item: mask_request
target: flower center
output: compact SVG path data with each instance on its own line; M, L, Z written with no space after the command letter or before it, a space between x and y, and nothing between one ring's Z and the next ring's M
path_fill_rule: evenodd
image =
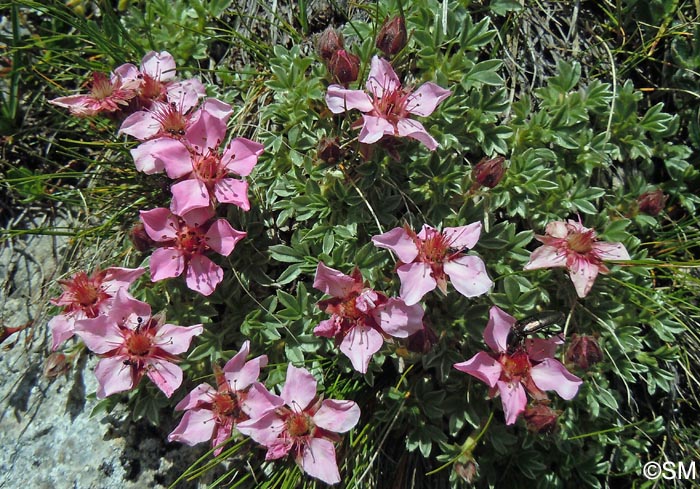
M392 90L384 90L383 96L379 99L375 99L374 104L375 109L378 114L384 117L392 123L396 123L397 121L406 117L408 113L406 109L407 103L407 98L410 93L399 88Z
M434 230L427 230L427 235L426 237L419 246L423 259L422 261L433 263L442 263L444 260L450 247L450 242L446 236Z
M191 256L192 255L202 254L208 247L206 243L206 238L203 231L200 227L189 227L183 223L178 234L178 244L180 249L186 254Z
M142 74L142 82L140 94L143 98L150 100L160 100L164 98L165 94L165 86L158 80L147 74Z
M240 420L244 415L241 410L238 397L235 393L228 391L220 392L214 395L212 409L218 419L233 418L236 420Z
M170 137L177 138L185 135L185 131L187 123L187 119L183 113L179 110L174 102L170 102L172 103L159 105L154 111L154 118L160 123L162 132L167 133Z
M354 292L348 296L348 298L339 305L339 310L338 315L346 319L356 320L364 315L357 307L356 301L359 295L358 293Z
M195 161L193 166L195 175L200 180L207 184L211 184L223 178L227 175L226 169L222 167L220 156L210 151L207 154L199 157L195 157Z
M151 348L152 344L151 335L142 332L140 330L133 333L125 342L126 349L131 356L141 357L147 356Z
M588 254L593 248L593 244L595 241L595 235L593 229L585 232L575 232L570 234L566 239L570 249L580 254Z
M310 435L314 425L310 417L304 413L292 413L286 421L287 432L288 432L290 436L296 438Z
M111 96L114 91L114 88L112 84L110 79L105 74L97 72L93 74L93 82L91 91L91 95L94 99L99 100L103 100Z
M503 368L503 375L506 380L518 379L528 376L531 366L529 356L523 351L517 351L512 354L502 354L499 360Z

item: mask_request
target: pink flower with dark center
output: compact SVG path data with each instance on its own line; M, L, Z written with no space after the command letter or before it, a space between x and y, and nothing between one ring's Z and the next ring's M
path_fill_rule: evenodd
M621 243L612 243L599 241L594 230L583 226L579 218L579 222L572 220L551 222L546 227L544 236L536 236L537 240L544 244L534 251L523 270L530 270L544 268L565 267L568 271L578 296L582 298L588 294L594 283L598 273L608 273L609 269L604 265L603 260L631 260L627 250Z
M421 123L408 117L409 115L428 116L435 110L438 104L450 95L451 91L444 89L433 83L427 82L414 91L402 86L390 63L374 55L366 85L367 92L347 89L340 85L330 85L325 98L329 108L334 114L342 113L348 110L357 109L364 113L362 127L358 140L362 143L371 144L381 139L384 135L408 137L418 140L431 150L437 149L438 143L425 129Z
M356 402L344 400L324 400L316 394L317 381L307 370L289 364L285 383L281 392L281 397L276 397L277 408L267 412L260 418L239 423L238 430L267 448L266 460L272 460L284 457L291 453L299 466L304 472L329 484L341 482L333 441L339 441L338 433L346 432L356 425L360 416L360 410Z
M94 318L111 310L113 298L118 290L127 288L146 271L142 268L132 269L125 268L111 267L104 270L96 270L89 276L84 272L78 272L69 279L58 281L64 291L59 297L51 300L52 304L63 307L63 312L50 320L48 325L52 333L52 350L56 350L62 343L73 336L75 321L81 319Z
M93 116L105 112L109 113L124 110L132 99L137 96L140 83L136 67L126 63L113 72L109 77L103 73L93 72L93 79L90 93L85 95L73 95L57 98L49 101L50 103L70 110L71 114L81 117Z
M333 317L321 322L314 330L315 335L335 339L336 344L340 345L340 350L350 359L355 370L365 374L371 357L382 347L385 338L394 337L405 338L422 329L424 310L418 305L407 306L402 299L388 298L384 295L364 286L361 274L357 268L348 276L319 262L313 286L334 298L319 301L318 306Z
M263 355L246 362L250 345L249 341L245 341L240 350L222 369L215 365L216 389L205 383L199 385L178 404L174 409L186 411L180 423L168 437L168 441L178 441L192 446L198 443L211 440L213 447L217 447L214 452L215 457L223 450L221 444L231 437L233 430L238 423L262 416L266 411L279 405L277 398L268 392L257 380L261 368L267 364L267 356Z
M514 424L527 405L526 390L537 401L545 400L548 396L542 391L553 390L564 399L569 400L575 396L582 381L577 377L567 371L561 363L553 358L555 347L563 341L558 337L546 340L538 338L530 338L523 344L509 349L508 342L509 333L516 322L514 318L495 306L490 309L490 317L484 333L484 341L492 349L491 353L479 352L469 360L453 365L456 369L469 374L488 384L491 389L490 396L500 393L507 424Z
M102 357L97 366L95 372L99 385L97 392L97 398L103 398L116 393L131 390L139 383L145 373L166 396L170 397L181 384L183 377L182 369L175 364L179 360L177 355L187 351L193 337L203 333L202 324L186 327L165 324L164 316L158 315L151 317L151 309L148 304L137 300L130 296L122 289L117 292L112 309L106 314L95 318L76 321L75 330L90 350Z
M427 225L417 234L407 227L394 229L372 238L375 246L392 250L400 260L397 270L401 283L400 295L407 305L412 305L421 300L424 295L437 287L445 294L447 293L447 277L449 277L456 290L467 298L481 295L489 291L493 284L486 272L485 263L477 256L464 255L463 251L474 247L479 238L481 230L481 223L476 222L466 226L446 228L441 232Z
M163 101L167 99L168 88L174 84L174 80L176 76L176 64L174 58L166 51L158 52L152 51L143 56L139 69L139 78L141 82L139 93L139 98L143 107L149 108L153 101Z
M181 215L176 214L165 208L157 208L147 211L141 211L140 216L148 236L161 246L152 253L150 260L151 281L157 281L178 276L185 272L187 287L206 296L210 295L223 279L223 270L203 254L211 250L227 257L233 250L237 242L246 236L246 232L236 231L224 218L211 221L215 212L209 208L198 209Z

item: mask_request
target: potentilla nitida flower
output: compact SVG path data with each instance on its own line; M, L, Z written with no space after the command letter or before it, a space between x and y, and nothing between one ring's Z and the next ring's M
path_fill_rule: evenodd
M548 339L532 338L513 348L508 347L508 336L516 322L514 318L494 305L490 310L490 317L484 332L484 340L493 352L479 352L469 360L453 365L456 369L469 374L488 384L491 389L490 396L500 393L507 424L514 424L527 405L526 391L537 401L543 401L548 398L544 391L552 390L568 401L575 396L582 381L566 370L563 364L553 358L555 347L562 342L560 337Z
M417 303L424 295L437 287L446 295L448 277L457 291L466 297L473 297L481 295L489 291L493 284L486 272L485 265L480 257L467 255L462 252L474 247L479 238L481 230L481 223L477 222L465 226L448 227L440 231L427 225L417 234L407 227L399 227L372 238L372 242L378 247L388 249L396 253L400 261L397 267L397 273L401 281L400 297L409 305Z
M639 211L652 216L656 216L662 212L665 206L668 196L664 194L662 190L658 189L653 191L645 192L638 197L637 200Z
M139 100L142 106L146 108L150 107L153 102L166 100L169 87L175 83L176 71L176 64L172 55L165 51L159 52L151 51L142 58L138 75L141 82L139 90Z
M97 269L90 275L82 271L75 274L69 278L58 282L64 292L58 297L49 301L54 305L62 307L62 313L54 317L49 321L48 325L52 333L52 350L56 350L60 345L74 335L75 320L94 318L111 310L113 299L119 289L128 289L131 284L145 272L144 268L131 269L116 267L111 267L104 270Z
M267 356L263 355L246 361L249 352L250 342L246 340L238 353L221 368L214 364L216 388L204 383L200 384L181 401L174 409L186 412L179 424L168 437L168 441L178 441L192 446L199 443L211 440L212 446L216 447L213 455L218 456L223 449L220 445L232 436L232 432L238 423L252 419L258 418L268 410L278 406L277 396L273 396L257 381L261 368L267 365Z
M408 306L402 299L390 298L365 286L359 269L355 268L350 277L319 262L313 286L334 298L319 301L318 306L333 317L321 322L314 330L315 335L335 339L341 350L351 361L354 369L362 373L366 373L370 359L383 345L385 338L393 337L406 338L422 329L424 310L418 305Z
M377 35L376 43L376 47L385 54L390 57L400 52L406 44L408 37L404 17L400 15L385 20Z
M211 208L198 209L179 215L165 208L157 208L147 211L140 211L140 217L147 233L159 246L152 254L150 260L151 281L157 281L178 276L185 272L187 287L206 296L210 295L223 279L223 270L203 254L211 250L227 257L233 250L237 242L246 236L246 232L236 231L224 218L213 220L214 212Z
M193 337L203 333L202 324L186 327L167 324L163 315L151 316L151 307L146 303L135 299L122 289L116 293L113 306L109 312L96 318L76 321L75 330L89 349L103 358L98 362L95 372L98 382L97 397L101 399L115 393L131 390L139 383L144 374L168 397L181 385L184 373L176 364L179 360L178 355L187 351Z
M336 458L334 442L339 440L338 433L347 432L357 424L361 411L355 402L346 400L324 400L316 394L317 383L312 374L305 369L295 367L289 364L285 383L281 392L281 397L277 397L276 408L267 412L260 419L245 421L238 424L238 430L267 448L266 460L275 460L286 456L291 453L302 471L329 484L337 483L341 481Z
M608 273L609 269L604 265L603 260L631 260L627 250L621 243L600 242L594 229L584 227L580 221L568 220L551 222L546 227L544 236L536 236L537 240L544 244L534 251L524 269L529 270L544 268L563 267L567 268L570 278L574 285L578 296L582 298L588 294L594 283L598 273Z
M362 127L358 139L360 143L370 144L378 141L384 136L397 136L413 138L421 142L432 151L438 147L437 141L429 135L421 123L408 117L411 115L430 116L439 103L452 93L430 82L424 84L414 91L402 86L389 61L374 56L372 60L369 76L366 85L367 92L347 89L340 85L329 85L326 97L327 106L335 114L342 113L348 110L357 109L364 113Z

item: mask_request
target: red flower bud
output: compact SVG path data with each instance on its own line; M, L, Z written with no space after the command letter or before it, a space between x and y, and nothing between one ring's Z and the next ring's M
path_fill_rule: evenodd
M659 188L657 190L641 194L637 199L639 210L644 213L652 216L656 216L664 209L668 196L663 193Z
M505 168L503 164L505 160L503 156L499 156L491 159L484 158L475 165L472 171L472 179L480 185L490 188L494 188L502 179L505 172Z
M397 16L391 19L387 19L379 30L376 41L376 47L388 56L392 56L400 52L406 44L407 40L407 32L403 16Z
M528 429L534 433L539 433L552 434L558 427L557 420L561 413L562 412L551 409L546 403L538 403L531 406L526 407L523 416L527 424Z
M318 54L325 62L329 62L334 54L339 50L344 49L344 40L342 34L336 31L333 27L329 26L319 35L316 46Z
M342 154L338 139L337 137L325 137L320 140L318 147L317 156L321 161L332 164L336 162L340 159Z
M359 57L342 49L336 51L331 58L328 67L329 71L335 80L342 85L346 85L357 80L359 74L360 62Z
M34 322L31 320L20 326L16 327L6 327L0 324L0 343L4 342L7 338L15 333L24 329L30 326Z
M155 247L156 245L155 241L152 240L145 230L143 223L139 223L135 224L129 232L128 235L135 249L140 252L144 252Z
M48 378L54 378L68 372L70 365L68 358L65 354L58 352L53 352L46 360L43 370L43 375Z
M603 360L603 354L596 338L593 336L573 334L571 340L570 344L565 355L566 361L575 365L582 370L588 370L594 364Z

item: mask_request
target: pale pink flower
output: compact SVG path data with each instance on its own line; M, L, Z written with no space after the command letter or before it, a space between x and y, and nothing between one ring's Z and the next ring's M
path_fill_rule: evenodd
M319 302L318 306L333 317L321 322L314 330L315 335L335 339L341 350L351 361L354 369L362 373L366 373L371 356L382 347L385 338L393 337L405 338L421 330L423 326L423 309L418 305L407 306L403 300L395 298L388 298L383 294L364 286L361 274L357 268L348 276L319 262L313 287L334 297Z
M232 436L232 432L238 423L262 416L268 410L278 406L277 396L273 396L257 380L261 368L267 365L267 356L263 355L246 361L249 351L250 341L245 341L238 353L221 368L214 365L217 388L212 387L208 384L202 383L186 396L174 409L187 411L179 424L168 437L168 441L178 441L192 446L210 439L214 448L215 457L224 449L220 445Z
M246 236L245 232L237 231L223 218L212 221L215 212L209 208L198 209L181 215L176 214L165 208L158 208L147 211L140 211L140 217L146 232L159 246L150 257L150 269L152 282L178 276L185 272L187 287L206 296L210 295L223 279L223 270L203 254L211 250L227 257L233 250L237 242Z
M121 66L113 73L109 77L103 73L94 72L90 93L73 95L57 98L49 101L50 103L70 110L71 114L81 117L93 116L102 113L110 113L123 110L128 107L131 100L137 96L140 81L137 77L138 73L136 67L130 64L126 64Z
M142 59L139 69L139 78L141 82L139 93L139 98L143 107L150 107L150 104L155 101L163 101L167 99L168 89L175 83L176 71L176 64L172 55L165 51L159 52L149 51Z
M339 439L337 433L347 432L357 424L361 411L355 402L346 400L324 400L316 394L317 383L312 374L305 369L295 367L289 363L285 384L277 401L277 408L269 411L258 419L246 421L238 424L238 430L267 448L266 460L278 459L286 456L291 452L296 462L304 472L329 484L341 482L333 442Z
M451 91L442 88L430 82L424 84L414 91L402 86L390 63L384 59L373 56L370 71L366 86L367 91L347 89L340 85L329 85L325 100L330 110L336 114L353 109L357 109L364 113L362 128L358 138L359 142L369 144L376 142L386 135L408 137L418 140L431 150L437 149L438 143L425 129L421 123L408 117L409 115L428 116L435 110L438 104L450 95Z
M569 400L575 396L582 381L566 370L563 364L552 357L557 344L563 341L558 337L546 340L538 338L528 339L525 344L509 348L508 343L508 336L517 320L494 305L490 310L490 317L484 333L484 340L493 352L489 353L481 351L467 361L455 364L454 368L471 375L488 384L491 389L490 396L500 393L507 424L514 424L527 405L526 390L537 402L548 398L543 391L552 390L564 399Z
M407 227L403 228L399 227L372 238L375 246L392 250L400 260L397 270L401 283L400 297L409 305L417 303L424 295L437 287L446 295L448 277L457 291L466 297L473 297L481 295L489 291L493 284L487 274L484 262L477 256L465 255L463 251L474 247L480 237L481 223L476 222L466 226L448 227L441 232L427 225L417 234Z
M54 317L49 321L48 325L52 333L52 350L56 350L60 345L74 335L74 326L76 320L96 317L109 311L112 306L113 297L119 289L128 289L131 284L146 271L142 268L131 269L115 267L111 267L104 270L96 270L89 276L84 272L78 272L69 279L65 280L58 280L64 292L57 298L51 299L50 303L63 308L62 313Z
M146 303L135 299L120 288L115 297L113 306L107 314L91 319L76 321L75 330L90 350L102 357L98 363L95 372L98 382L97 397L101 399L115 393L131 390L139 383L145 373L166 396L170 397L183 381L183 371L174 363L179 360L177 355L187 351L193 337L203 333L202 324L186 327L165 324L163 315L151 316L151 307Z
M579 218L579 222L572 220L551 222L546 226L545 236L535 236L543 245L534 251L524 269L531 270L543 268L564 267L568 270L570 279L573 283L578 296L582 298L588 294L594 283L598 273L608 273L609 269L604 265L603 260L631 260L627 250L621 243L615 243L599 241L594 230L583 226Z

